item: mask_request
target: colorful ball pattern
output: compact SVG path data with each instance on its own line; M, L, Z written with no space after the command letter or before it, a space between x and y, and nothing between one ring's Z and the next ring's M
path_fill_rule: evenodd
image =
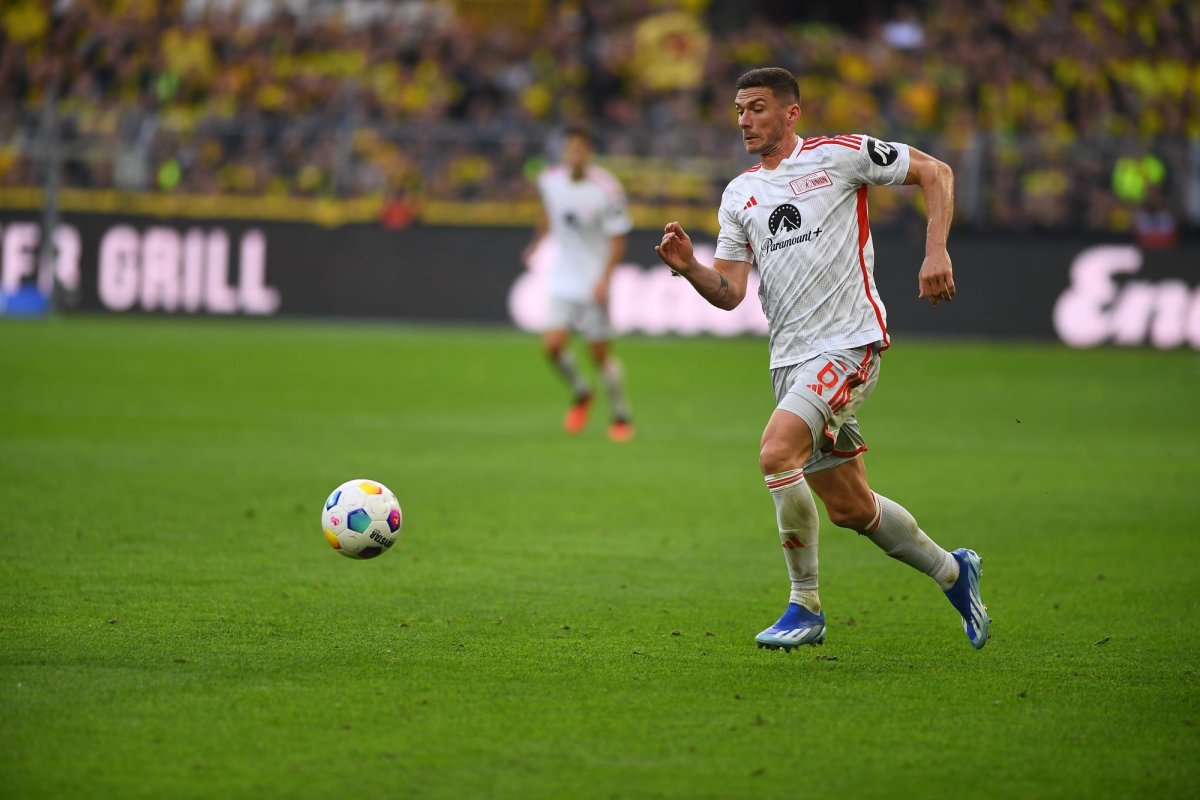
M390 549L395 543L403 521L400 505L394 493L383 484L369 479L355 479L341 484L327 497L322 514L322 527L326 539L333 548L343 555L355 559L375 558Z

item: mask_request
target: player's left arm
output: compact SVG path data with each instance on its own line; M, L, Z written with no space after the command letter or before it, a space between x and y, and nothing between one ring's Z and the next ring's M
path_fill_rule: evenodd
M925 256L918 277L919 297L926 299L935 307L941 301L950 302L956 293L951 260L947 248L948 235L953 215L954 197L954 177L952 169L945 163L910 146L908 171L903 183L919 185L923 194L928 219Z
M607 304L610 292L610 284L613 273L625 254L628 233L633 229L633 222L628 209L626 197L619 183L610 175L610 204L603 219L602 228L608 237L609 247L604 270L593 290L594 300L601 305Z
M604 305L608 302L611 279L613 272L623 257L627 246L627 236L623 234L609 237L609 252L604 271L595 288L594 294L596 302Z

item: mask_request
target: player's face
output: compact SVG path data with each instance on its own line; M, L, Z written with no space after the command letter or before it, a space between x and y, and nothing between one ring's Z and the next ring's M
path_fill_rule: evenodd
M568 136L564 142L563 153L563 160L566 166L574 173L581 173L587 165L591 155L591 146L585 138L577 136Z
M758 155L773 152L793 130L800 113L799 104L786 104L774 95L770 89L764 86L738 90L735 100L735 108L747 153Z

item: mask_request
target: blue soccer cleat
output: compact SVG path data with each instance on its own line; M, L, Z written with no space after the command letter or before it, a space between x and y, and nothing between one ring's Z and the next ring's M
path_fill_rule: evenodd
M979 588L979 581L981 573L981 559L973 550L961 548L950 553L959 564L960 573L953 587L944 593L961 616L964 629L973 647L977 649L983 648L989 637L989 627L991 620L982 601Z
M757 635L756 640L758 647L773 650L782 649L789 652L793 649L802 645L818 645L824 642L826 635L825 619L823 613L814 613L797 603L790 603L782 617L770 627Z

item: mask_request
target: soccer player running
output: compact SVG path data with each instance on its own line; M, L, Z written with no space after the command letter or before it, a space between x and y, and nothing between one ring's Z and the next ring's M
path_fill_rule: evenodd
M905 144L884 142L862 134L800 139L794 130L801 113L797 79L784 68L759 68L742 75L736 83L735 109L747 152L762 160L727 185L719 211L720 232L712 267L697 262L689 236L677 222L668 223L657 251L661 259L716 307L733 310L744 298L751 264L757 262L761 279L759 294L769 325L770 366L777 404L761 437L760 466L776 508L778 528L791 582L789 605L780 619L755 637L760 647L776 649L823 643L827 630L818 591L818 514L811 492L820 497L833 524L863 534L887 554L932 577L960 615L968 638L976 649L986 645L990 620L979 593L980 557L969 548L948 552L929 538L906 508L869 488L861 453L867 448L854 415L878 381L881 352L889 346L885 312L873 279L874 253L867 218L868 185L918 184L929 216L925 258L918 274L919 296L934 305L953 300L956 291L946 243L953 209L953 173L945 164Z
M574 125L565 132L561 163L544 171L537 180L543 209L534 237L526 252L526 260L547 232L557 246L552 269L548 320L543 339L544 353L571 390L574 398L562 421L568 434L580 434L586 425L593 393L590 385L578 368L568 346L572 329L583 335L610 398L612 420L607 433L613 441L628 441L634 434L620 363L612 353L608 307L611 276L626 247L626 235L632 227L621 185L611 173L592 163L593 148L588 130Z

